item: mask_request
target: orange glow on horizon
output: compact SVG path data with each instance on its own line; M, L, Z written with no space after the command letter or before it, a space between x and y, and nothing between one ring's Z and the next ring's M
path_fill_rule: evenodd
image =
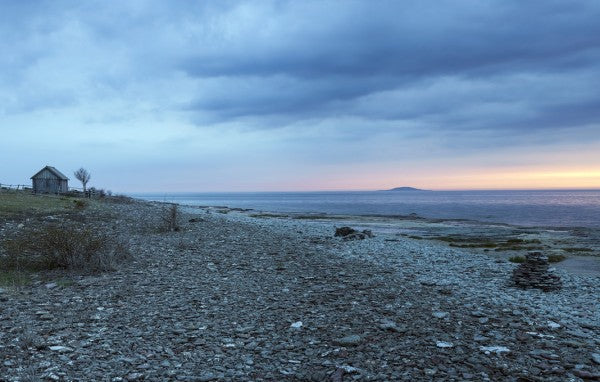
M467 171L436 170L418 173L405 174L397 177L391 183L388 176L383 180L380 173L370 179L362 179L367 182L374 181L370 184L381 184L383 189L401 186L410 186L425 189L440 190L499 189L600 189L600 169L596 168L586 169L514 169L510 170L504 169L480 169Z
M557 189L580 188L600 188L600 170L594 169L592 170L529 170L505 172L503 171L495 172L485 171L463 174L458 174L454 176L446 175L436 183L436 188L499 189Z

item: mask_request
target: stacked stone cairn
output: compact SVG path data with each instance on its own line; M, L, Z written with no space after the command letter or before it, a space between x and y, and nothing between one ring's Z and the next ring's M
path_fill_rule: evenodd
M548 291L557 290L561 288L562 284L560 277L550 271L549 266L548 258L540 252L529 252L526 256L525 262L521 264L513 271L512 280L516 286L523 288L536 288Z

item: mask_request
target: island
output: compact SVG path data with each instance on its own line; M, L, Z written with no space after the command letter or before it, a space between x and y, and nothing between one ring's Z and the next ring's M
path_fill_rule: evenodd
M431 190L426 190L410 187L397 187L395 188L394 188L386 190L381 190L384 191L429 191Z

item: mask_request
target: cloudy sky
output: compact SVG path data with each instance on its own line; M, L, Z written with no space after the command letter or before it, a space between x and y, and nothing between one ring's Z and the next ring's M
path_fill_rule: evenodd
M378 189L405 185L433 189L542 188L600 187L600 1L457 0L450 1L167 1L0 1L0 183L27 183L31 175L48 163L69 175L82 165L92 173L90 185L122 192Z

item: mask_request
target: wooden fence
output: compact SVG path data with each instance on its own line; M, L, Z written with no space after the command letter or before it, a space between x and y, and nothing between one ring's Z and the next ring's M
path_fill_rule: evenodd
M18 184L12 185L14 184L4 184L0 183L0 190L31 190L31 185L22 185Z
M4 184L0 183L0 191L33 191L32 186L31 184L27 185L19 184ZM68 187L68 191L74 191L83 192L83 188L75 187ZM89 194L93 195L95 194L95 190L88 189L85 194Z

